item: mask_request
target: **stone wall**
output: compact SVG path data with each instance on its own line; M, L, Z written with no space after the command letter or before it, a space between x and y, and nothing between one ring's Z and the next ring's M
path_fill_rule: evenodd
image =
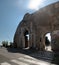
M27 13L27 15L26 13L23 19L19 25L18 26L14 36L14 46L21 48L25 48L25 42L24 33L27 29L29 36L29 42L28 43L30 44L28 44L30 48L35 48L41 50L45 50L45 34L49 32L50 33L52 34L53 31L58 30L59 30L59 2L52 4L40 9L37 11L31 14ZM52 44L52 48L55 49L54 45L52 43L54 42L50 43ZM52 37L53 39L53 36Z

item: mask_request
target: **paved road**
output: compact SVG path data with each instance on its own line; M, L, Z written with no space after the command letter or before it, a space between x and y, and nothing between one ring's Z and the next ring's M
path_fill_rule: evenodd
M21 54L23 53L19 53L7 52L9 51L5 48L0 48L0 65L56 65L54 64L50 64L52 63L41 60L38 59L30 56L31 55Z

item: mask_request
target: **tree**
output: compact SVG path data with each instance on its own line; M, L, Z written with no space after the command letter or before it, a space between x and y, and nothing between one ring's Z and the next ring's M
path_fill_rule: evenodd
M2 41L2 46L4 47L8 47L8 41Z

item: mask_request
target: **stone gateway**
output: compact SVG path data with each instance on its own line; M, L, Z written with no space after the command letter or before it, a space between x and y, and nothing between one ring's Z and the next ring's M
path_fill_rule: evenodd
M59 1L57 2L42 8L35 12L31 14L27 13L25 15L23 19L18 26L14 36L14 47L21 48L33 48L41 50L45 50L45 35L48 33L52 34L51 35L51 46L52 50L59 50Z

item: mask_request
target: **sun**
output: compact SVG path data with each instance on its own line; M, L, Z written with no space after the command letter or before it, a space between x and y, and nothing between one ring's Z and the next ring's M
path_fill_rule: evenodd
M37 10L39 9L39 6L42 2L42 0L30 0L28 8L30 9Z

